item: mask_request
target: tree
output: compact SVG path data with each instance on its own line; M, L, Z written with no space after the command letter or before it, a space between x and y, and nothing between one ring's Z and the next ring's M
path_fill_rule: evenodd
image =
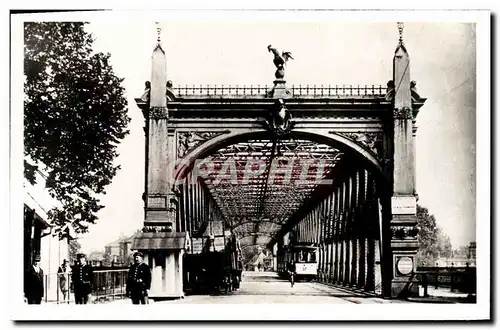
M77 258L76 257L77 253L79 253L81 246L79 242L77 240L73 239L69 241L69 261L71 265L74 264Z
M453 256L459 258L468 259L469 257L469 250L467 246L462 246L464 245L460 246L456 249L453 250Z
M436 249L441 257L445 257L449 258L453 256L452 249L453 251L450 237L443 232L440 228L438 228L437 239L437 249Z
M105 252L103 256L103 260L105 265L108 266L110 266L112 264L113 260L113 256L109 252Z
M437 257L451 257L452 247L450 238L437 226L435 217L431 214L429 212L427 208L417 205L417 225L419 230L418 237L420 246L416 258L419 265L423 262L428 266L433 266Z
M36 184L35 175L37 171L46 178L45 185L51 197L59 201L60 205L53 208L48 212L48 218L55 225L61 239L66 235L61 229L70 222L77 233L87 232L89 224L94 223L98 219L96 214L102 207L97 196L105 193L105 189L120 168L112 163L117 156L117 145L129 132L126 128L130 120L127 114L126 101L122 84L123 80L115 75L109 62L110 54L92 53L93 37L84 30L84 22L26 22L24 28L24 59L25 91L24 106L25 178L32 184Z
M89 262L102 262L104 259L104 255L105 255L104 251L100 251L94 250L89 253L88 258L87 258Z

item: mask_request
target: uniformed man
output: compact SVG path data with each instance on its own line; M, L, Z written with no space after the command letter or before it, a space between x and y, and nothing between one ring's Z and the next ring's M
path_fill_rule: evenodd
M127 296L131 298L133 304L148 304L148 297L151 284L151 274L149 266L143 263L143 252L135 252L133 256L134 258L134 263L131 267L128 274L128 278L126 286L126 292Z
M44 278L43 271L40 267L41 258L37 255L34 259L32 264L29 268L25 270L24 279L24 293L27 304L40 304L43 296L44 296L44 284L43 286Z
M74 267L72 274L72 280L74 287L75 300L76 304L87 304L89 294L92 292L93 274L92 268L87 263L85 255L80 253L81 254L77 254L77 263Z
M296 270L296 264L294 260L293 259L288 262L288 268L289 278L291 283L291 287L293 287L295 282Z

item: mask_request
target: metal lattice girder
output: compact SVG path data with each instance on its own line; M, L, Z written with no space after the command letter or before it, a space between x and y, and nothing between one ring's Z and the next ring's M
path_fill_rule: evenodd
M233 230L236 232L245 233L263 233L272 234L278 232L281 227L284 223L276 223L267 221L263 221L255 220L257 221L238 223L233 226Z
M273 238L273 236L260 233L262 234L249 234L241 236L240 240L240 244L241 246L256 245L264 246L268 244Z
M253 246L257 245L255 242L255 237L251 235L247 235L249 236L243 236L239 238L241 248L242 247L249 246Z
M268 139L258 140L254 139L224 147L202 161L207 167L201 178L226 219L231 219L235 233L240 237L248 235L254 238L252 244L265 239L267 243L272 239L267 236L275 236L286 222L311 195L318 186L320 180L330 175L333 169L341 158L342 154L339 150L330 146L306 140L296 139L290 139L275 141ZM244 224L234 219L252 219ZM258 221L264 218L272 221Z
M240 231L236 231L235 229L235 235L239 236L240 237L252 236L253 237L260 237L262 236L271 238L275 237L278 233L280 231L269 231L260 229L257 231L248 232Z

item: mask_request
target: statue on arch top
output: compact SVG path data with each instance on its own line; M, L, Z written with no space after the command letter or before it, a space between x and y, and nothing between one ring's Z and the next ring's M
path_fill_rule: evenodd
M273 53L274 54L274 58L273 62L277 68L277 70L275 73L275 78L280 79L284 78L284 67L286 63L289 59L293 59L293 58L290 52L283 52L280 54L278 50L270 45L267 47L268 51Z

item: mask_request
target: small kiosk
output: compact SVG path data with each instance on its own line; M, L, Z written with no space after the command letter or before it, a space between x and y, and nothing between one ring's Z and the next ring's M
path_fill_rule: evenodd
M132 250L142 251L144 255L144 262L149 265L151 272L151 287L149 297L154 300L167 299L184 298L183 283L183 259L185 251L189 249L190 241L189 236L187 232L147 232L137 235L134 239L132 245Z

